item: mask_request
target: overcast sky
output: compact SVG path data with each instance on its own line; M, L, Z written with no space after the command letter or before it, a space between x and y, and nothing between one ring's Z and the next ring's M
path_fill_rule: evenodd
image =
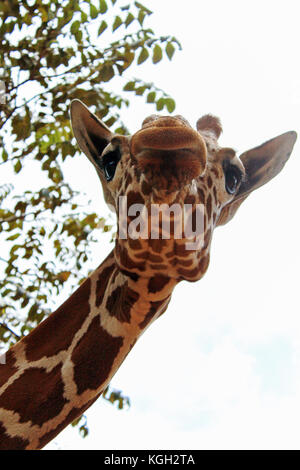
M87 412L90 435L86 440L79 437L77 429L67 429L49 445L48 449L231 449L300 448L300 320L299 297L299 191L300 157L298 143L284 171L273 181L253 194L242 206L231 223L216 230L213 242L210 267L204 279L194 284L183 283L176 288L168 311L144 334L110 384L130 396L132 407L126 411L118 411L101 399ZM300 84L299 40L299 1L239 0L145 0L145 4L155 12L146 23L160 35L173 34L181 41L183 48L170 63L167 59L154 67L150 62L132 73L154 83L175 98L177 105L175 113L184 115L193 126L202 114L211 113L221 117L224 131L219 143L244 151L288 130L299 130ZM88 192L97 210L106 213L95 172L84 158L79 157L73 173L64 173L83 191ZM155 111L141 99L134 100L134 105L121 115L132 132L137 130L145 116ZM103 241L99 247L94 268L110 249L108 241Z

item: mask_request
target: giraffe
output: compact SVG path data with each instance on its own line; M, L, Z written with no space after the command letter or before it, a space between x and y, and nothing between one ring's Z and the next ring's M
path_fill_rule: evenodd
M241 204L252 191L267 183L280 172L290 155L297 137L294 131L287 132L238 156L233 149L220 147L218 139L222 131L220 120L212 115L205 115L197 121L196 130L181 116L164 116L152 115L145 119L140 130L131 136L116 135L79 100L71 102L71 119L73 131L79 147L92 163L101 180L105 201L120 214L120 201L126 200L128 211L119 223L114 249L100 265L60 307L28 335L15 344L5 355L5 361L0 361L0 450L41 449L76 418L80 416L102 393L142 333L167 309L174 287L182 281L197 281L206 273L209 263L211 241L214 228L230 221ZM169 208L175 205L183 210L188 207L187 218L193 226L200 207L202 220L201 236L193 231L188 237L182 225L175 224L177 215L171 211L161 212L155 232L149 232L153 214L149 209ZM128 210L137 204L147 209L143 220L149 222L143 237L138 231L137 219ZM164 216L170 224L168 237L163 236ZM131 232L132 236L120 236L126 232L133 223L136 230Z

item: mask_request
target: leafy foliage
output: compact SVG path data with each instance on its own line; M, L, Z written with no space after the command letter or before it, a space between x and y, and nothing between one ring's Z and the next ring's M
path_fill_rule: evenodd
M0 165L11 165L15 174L22 173L25 166L37 161L49 184L34 192L29 185L21 195L8 182L0 186L0 239L1 245L0 268L0 342L7 347L36 327L50 312L53 297L59 294L66 284L71 290L88 272L88 260L92 245L96 240L93 234L95 230L110 231L111 227L102 216L88 211L88 203L64 180L63 162L76 154L78 150L73 139L69 118L69 105L73 98L81 99L116 132L124 133L128 132L120 118L121 109L130 105L129 94L143 97L158 110L165 108L171 113L175 107L174 100L152 83L127 76L131 65L140 65L149 59L156 65L166 56L171 60L176 49L181 49L175 37L157 37L153 31L144 27L145 20L153 13L140 2L129 0L124 5L118 0L24 0L20 2L1 0L0 5L0 82L1 86L0 115ZM122 408L130 401L119 392L107 390L102 397ZM123 90L118 96L107 84L117 77L123 80ZM87 435L87 425L78 420L81 435ZM3 82L5 86L5 98L3 92Z

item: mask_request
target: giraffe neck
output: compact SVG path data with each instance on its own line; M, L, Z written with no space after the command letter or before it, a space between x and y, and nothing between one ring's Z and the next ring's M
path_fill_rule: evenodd
M147 279L122 272L116 263L113 251L105 260L59 309L7 352L5 364L0 365L0 449L41 449L70 423L84 412L101 394L141 334L151 322L166 310L173 289L176 284L175 280L159 276Z

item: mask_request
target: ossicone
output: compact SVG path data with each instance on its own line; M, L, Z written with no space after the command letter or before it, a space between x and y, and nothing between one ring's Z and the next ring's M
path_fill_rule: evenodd
M218 139L223 130L222 127L220 120L218 117L208 114L207 114L198 119L196 126L199 133L200 132L207 132L211 133L216 137L214 138Z

